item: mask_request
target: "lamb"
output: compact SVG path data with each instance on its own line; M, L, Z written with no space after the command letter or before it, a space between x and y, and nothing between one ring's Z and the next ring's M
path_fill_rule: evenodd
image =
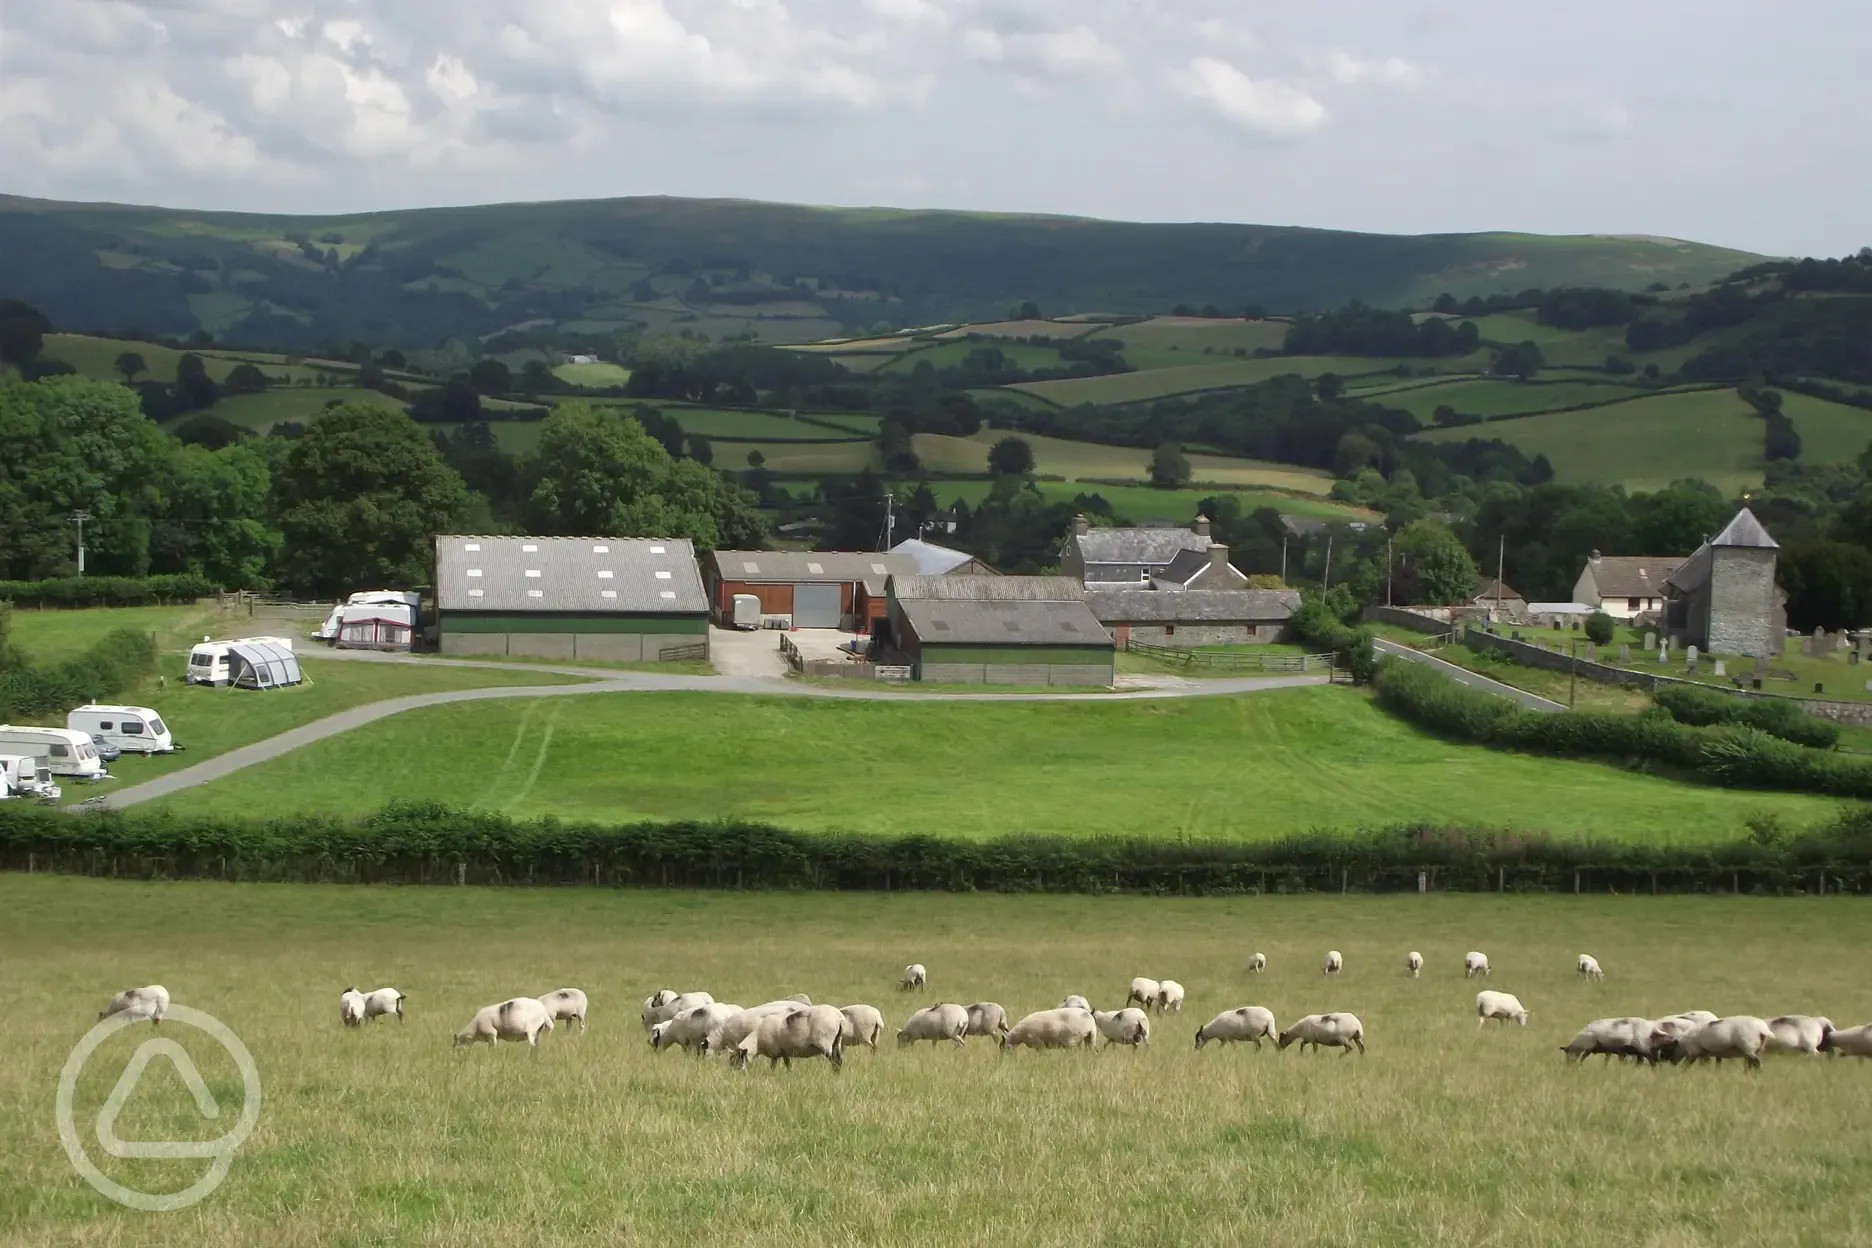
M99 1021L118 1014L124 1014L134 1021L148 1020L154 1025L159 1025L170 1004L170 995L167 989L160 985L149 985L144 987L128 989L115 994L98 1016Z
M584 991L574 988L562 988L545 994L538 998L553 1016L555 1023L564 1023L576 1018L581 1035L586 1028L586 1017L588 1009L588 1000Z
M671 1047L679 1047L700 1056L704 1053L707 1037L742 1009L737 1005L722 1002L693 1007L672 1019L654 1024L650 1032L650 1045L656 1052Z
M1237 1042L1253 1042L1258 1052L1262 1047L1262 1039L1278 1040L1275 1018L1271 1011L1259 1006L1245 1006L1219 1014L1197 1031L1194 1046L1199 1050L1212 1040L1225 1044Z
M646 1032L656 1024L672 1019L678 1014L697 1006L713 1003L714 999L709 993L701 991L681 992L665 989L661 989L645 999L640 1012L640 1022Z
M1650 1042L1655 1026L1651 1020L1632 1016L1625 1016L1595 1020L1586 1025L1562 1051L1569 1062L1576 1061L1582 1062L1591 1055L1599 1054L1609 1063L1611 1057L1634 1058L1647 1062L1655 1060Z
M1260 973L1266 971L1267 959L1265 953L1257 951L1250 954L1246 968L1249 973Z
M968 1022L966 1036L993 1036L997 1039L1007 1031L1009 1026L1005 1010L1000 1004L992 1002L977 1002L966 1007Z
M1128 1006L1134 1003L1148 1009L1156 1003L1161 993L1161 984L1157 980L1140 977L1132 979L1124 1004Z
M1464 957L1465 979L1478 975L1486 977L1491 974L1491 970L1488 957L1479 951L1470 951Z
M1675 1037L1658 1048L1658 1057L1673 1063L1714 1060L1718 1065L1727 1058L1740 1058L1750 1070L1759 1070L1762 1055L1772 1034L1767 1021L1751 1016L1732 1016L1714 1021Z
M1156 1004L1158 1014L1171 1013L1180 1014L1184 1003L1185 993L1182 985L1176 981L1166 979L1161 982Z
M832 1006L820 1005L796 1008L785 1014L775 1013L761 1019L758 1027L734 1048L730 1059L733 1069L744 1069L757 1055L770 1058L770 1067L784 1062L789 1069L793 1058L826 1057L836 1071L842 1071L845 1016Z
M551 1031L554 1025L551 1013L538 999L522 997L512 999L482 1008L454 1038L454 1048L484 1042L496 1047L500 1040L516 1041L524 1039L529 1046L537 1050L538 1038L542 1033Z
M1815 1055L1821 1051L1827 1036L1833 1029L1830 1018L1801 1015L1786 1015L1767 1020L1771 1035L1764 1051L1770 1053L1797 1053Z
M1038 1049L1092 1047L1098 1034L1094 1015L1089 1011L1067 1008L1039 1011L1025 1016L1001 1038L1001 1053L1005 1055L1022 1046Z
M1123 1044L1135 1048L1149 1044L1151 1026L1148 1014L1142 1010L1132 1007L1113 1011L1091 1011L1097 1030L1105 1037L1108 1048L1113 1044Z
M1407 954L1405 961L1405 969L1407 974L1414 979L1419 978L1425 960L1420 952L1413 951Z
M1819 1045L1819 1050L1833 1055L1864 1058L1872 1057L1872 1023L1846 1028L1829 1030Z
M1329 950L1326 955L1322 965L1322 973L1327 976L1338 976L1342 974L1344 958L1338 950Z
M884 1021L880 1011L867 1004L855 1004L840 1008L840 1012L845 1020L842 1042L845 1047L862 1043L875 1053L884 1027Z
M761 1019L776 1013L785 1013L801 1008L801 1003L787 999L767 1002L732 1013L706 1036L701 1046L702 1052L708 1054L731 1051L757 1027Z
M1603 981L1605 977L1604 973L1597 959L1588 953L1582 953L1577 956L1576 975L1595 981Z
M359 1026L362 1022L365 998L355 987L348 987L340 996L340 1013L342 1025L349 1027Z
M904 991L920 990L926 987L927 981L927 972L923 964L918 963L908 965L904 970L900 983L900 989Z
M1485 990L1476 995L1476 1009L1478 1017L1478 1030L1482 1029L1491 1018L1504 1024L1511 1019L1526 1027L1529 1014L1514 994Z
M1074 994L1066 997L1056 1008L1075 1008L1085 1010L1089 1012L1092 1008L1085 996Z
M1338 1047L1344 1050L1342 1056L1349 1056L1355 1045L1362 1057L1365 1053L1362 1024L1356 1016L1348 1013L1326 1013L1307 1016L1279 1035L1277 1045L1283 1051L1296 1040L1300 1042L1302 1054L1310 1043L1317 1054L1321 1047Z
M896 1036L899 1047L906 1047L924 1039L934 1043L949 1039L958 1047L962 1047L969 1030L969 1016L967 1010L958 1004L943 1003L924 1008L909 1017Z

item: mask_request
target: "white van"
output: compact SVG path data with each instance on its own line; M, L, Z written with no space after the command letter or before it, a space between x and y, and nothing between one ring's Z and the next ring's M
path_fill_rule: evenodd
M35 797L54 802L60 799L63 791L52 780L50 771L35 757L28 755L0 755L0 798L23 797Z
M69 712L67 719L67 728L101 738L121 751L131 753L160 754L173 752L176 748L167 726L155 711L146 707L88 704Z
M205 636L203 641L192 648L184 678L186 683L225 687L230 683L229 650L232 641L217 642ZM235 640L271 643L291 652L294 646L290 638L263 636Z
M33 756L53 774L92 780L108 779L109 775L95 750L89 734L69 729L58 728L0 725L0 753Z

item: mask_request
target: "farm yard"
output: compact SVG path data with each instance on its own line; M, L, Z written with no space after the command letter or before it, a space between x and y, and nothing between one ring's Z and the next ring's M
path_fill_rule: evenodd
M640 1242L690 1236L701 1221L717 1243L769 1242L776 1225L806 1239L871 1243L1083 1243L1088 1225L1110 1241L1576 1245L1582 1224L1613 1242L1856 1242L1872 1234L1860 1178L1872 1164L1861 1061L1770 1056L1763 1071L1567 1063L1559 1050L1589 1018L1684 1011L1825 1014L1843 1026L1872 1016L1872 987L1839 973L1872 934L1860 900L1411 897L1211 899L779 894L129 883L15 874L0 877L0 932L15 993L44 1004L14 1020L0 1103L19 1108L0 1128L0 1235L12 1241L216 1245L358 1242ZM258 1122L215 1195L180 1214L123 1211L83 1185L62 1153L48 1106L65 1057L111 992L150 981L228 1024L252 1053L264 1087ZM639 1002L665 985L747 1004L802 992L819 1002L875 1004L887 1021L881 1051L735 1073L721 1059L652 1052L638 1023ZM1013 1020L1076 992L1113 1009L1132 975L1178 978L1189 994L1141 1051L995 1053L992 1039L900 1051L888 1038L914 1008L935 1000L1000 1002ZM1350 1010L1365 1024L1365 1057L1190 1043L1211 1015L1249 1002L1270 1008L1283 1029L1304 1012ZM566 985L588 992L590 1031L544 1035L536 1054L514 1045L451 1051L451 1036L483 1004ZM192 1139L206 1133L172 1076L152 1077L118 1121L122 1138ZM107 1041L77 1083L78 1119L88 1124L146 1028ZM337 995L348 984L403 991L407 1018L341 1028ZM194 1057L224 1110L241 1102L239 1080L223 1053L186 1027L160 1028ZM159 1192L183 1187L206 1163L99 1158L108 1175ZM1480 983L1519 995L1530 1023L1476 1029L1473 998ZM926 992L897 992L900 969L912 959L929 967ZM1467 949L1486 950L1495 970L1486 982L1461 978ZM1592 984L1573 973L1576 953L1595 952L1608 978ZM1343 977L1327 984L1317 969L1327 947L1345 953ZM1421 980L1401 973L1407 949L1427 955ZM1263 975L1243 971L1250 949L1269 955Z

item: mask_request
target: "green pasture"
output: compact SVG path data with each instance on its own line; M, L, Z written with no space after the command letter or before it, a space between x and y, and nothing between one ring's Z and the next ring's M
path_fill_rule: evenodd
M129 351L143 356L147 370L137 375L134 381L173 381L183 351L153 343L76 334L56 333L45 336L43 356L69 362L81 375L108 380L122 380L124 375L115 368L118 356ZM252 363L270 377L285 377L293 380L310 379L332 371L299 364L286 364L284 356L275 353L226 351L215 347L198 351L208 375L220 382L241 363Z
M1281 375L1299 375L1312 378L1331 372L1344 376L1376 373L1403 363L1414 369L1431 368L1447 373L1472 372L1486 365L1486 356L1476 355L1431 361L1342 356L1287 356L1190 365L1103 376L1017 384L1013 388L1069 408L1085 404L1108 405L1149 401L1178 395L1249 386Z
M1847 973L1872 935L1863 900L1479 896L1178 899L157 883L0 875L0 930L17 1011L0 1074L0 1239L19 1244L258 1245L663 1243L770 1244L778 1234L810 1243L1031 1245L1249 1243L1347 1248L1464 1244L1850 1244L1872 1236L1863 1062L1772 1057L1762 1072L1566 1064L1559 1049L1586 1020L1622 1014L1809 1012L1853 1024L1872 1016L1872 983ZM213 1194L181 1213L142 1213L115 1206L80 1180L61 1146L52 1105L62 1066L113 991L150 981L225 1023L251 1053L263 1088L256 1125ZM744 1005L804 992L817 1002L875 1004L887 1021L881 1049L736 1073L722 1061L652 1051L636 1019L640 1001L658 988L699 989ZM935 1000L999 1002L1014 1019L1076 992L1115 1008L1134 974L1176 978L1188 993L1183 1013L1157 1017L1146 1049L998 1054L990 1040L899 1050L889 1038L911 1010ZM208 1124L165 1062L154 1062L117 1119L121 1139L213 1139L242 1107L241 1077L212 1039L173 1022L158 1030L192 1056L222 1109ZM187 1186L208 1162L110 1158L97 1144L96 1115L152 1027L136 1025L101 1044L75 1081L73 1119L92 1159L110 1178L159 1194ZM1365 1025L1364 1057L1191 1043L1210 1016L1251 1002L1271 1009L1282 1028L1306 1012L1354 1011ZM519 1045L452 1050L451 1037L480 1006L565 985L588 993L590 1031L555 1030L531 1053ZM1490 987L1519 995L1530 1024L1478 1030L1459 959L1472 947L1491 955ZM407 1018L342 1029L337 995L348 985L403 991ZM1582 950L1604 963L1605 983L1579 982L1572 966ZM927 965L928 992L897 992L902 966ZM1325 985L1317 968L1326 948L1345 954L1343 977ZM1400 973L1409 949L1428 959L1421 980ZM1242 971L1250 949L1268 954L1263 975Z
M186 605L80 609L12 609L8 642L38 663L57 663L80 657L110 633L125 628L155 635L162 652L185 650L222 625L223 615L209 607Z
M1079 495L1097 495L1108 501L1117 515L1130 522L1165 521L1184 525L1193 519L1202 500L1222 492L1236 498L1245 513L1269 506L1283 513L1310 518L1337 520L1373 520L1374 513L1312 495L1297 495L1256 488L1196 488L1165 490L1143 485L1118 486L1076 481L1037 481L1034 486L1050 501L1069 501ZM959 499L974 507L993 487L989 480L931 482L931 488L941 502L948 505Z
M1428 425L1437 407L1447 405L1466 415L1489 417L1551 410L1586 403L1612 403L1637 397L1649 397L1654 391L1609 380L1599 382L1580 380L1522 382L1509 379L1464 379L1451 380L1446 384L1373 394L1370 400L1388 408L1407 409ZM1489 433L1475 433L1471 436L1493 436Z
M1206 356L1230 356L1241 350L1252 356L1257 349L1281 350L1290 322L1279 320L1214 319L1166 316L1099 330L1089 337L1123 341L1123 358L1136 370L1184 367L1201 364Z
M1037 474L1062 476L1074 481L1097 478L1134 480L1141 484L1148 480L1150 450L1084 442L1035 435L1019 434L1033 448ZM1193 480L1231 485L1268 487L1323 496L1331 487L1331 478L1320 471L1237 457L1189 453ZM1006 431L985 429L969 439L925 434L914 437L915 450L925 469L942 472L986 472L988 453L993 444L1010 435Z
M210 414L264 435L276 424L291 421L309 423L334 403L371 403L403 411L405 405L379 391L355 387L296 386L272 388L255 393L232 395L219 400L210 410ZM172 428L192 418L192 413L170 423Z
M552 370L553 376L571 385L586 388L604 388L624 385L629 379L631 371L615 363L601 361L596 363L572 364L562 364Z
M1689 358L1707 347L1708 341L1650 352L1635 353L1626 346L1626 325L1602 326L1584 330L1573 330L1539 324L1533 310L1518 310L1471 318L1485 341L1505 343L1535 342L1548 366L1560 367L1601 368L1608 356L1615 355L1634 362L1641 370L1646 363L1656 363L1663 372L1674 372Z
M973 351L988 349L998 350L1008 361L1025 370L1056 369L1067 367L1056 348L1027 345L1006 340L986 341L963 340L936 342L916 350L892 355L875 372L910 372L925 362L938 369L961 365Z

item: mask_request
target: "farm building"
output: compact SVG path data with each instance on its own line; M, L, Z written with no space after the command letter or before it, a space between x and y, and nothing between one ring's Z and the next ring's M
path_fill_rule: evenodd
M1572 600L1598 609L1615 618L1630 619L1640 615L1659 611L1663 605L1665 582L1685 560L1680 556L1604 556L1594 549L1576 582Z
M1150 577L1153 587L1159 590L1184 591L1192 590L1213 591L1236 590L1246 588L1249 578L1228 562L1229 547L1212 541L1205 550L1184 549L1178 552L1164 570Z
M998 575L997 571L979 559L967 553L917 539L908 539L892 547L889 553L907 556L916 562L915 572L924 575Z
M1085 516L1076 516L1059 554L1062 574L1088 586L1098 583L1148 584L1153 576L1163 573L1184 551L1205 555L1211 543L1209 518L1198 516L1189 528L1159 527L1125 528L1092 528Z
M1094 587L1086 589L1084 602L1121 648L1131 642L1170 647L1277 643L1285 634L1291 614L1301 603L1300 593L1289 590L1208 590L1168 591L1152 589Z
M440 536L436 540L435 588L441 651L450 655L506 655L538 658L649 661L708 657L708 608L691 543L686 539Z
M1716 653L1766 657L1780 654L1786 630L1786 594L1775 583L1778 545L1748 508L1743 508L1717 536L1706 541L1666 580L1664 625L1674 642Z
M893 575L888 580L887 646L911 665L914 680L933 682L1039 685L1111 685L1115 679L1115 650L1112 640L1083 601L1083 587L1073 578Z
M1463 605L1490 609L1491 613L1498 612L1503 616L1518 618L1528 611L1528 603L1523 595L1496 578L1490 578L1471 594Z
M885 579L894 574L913 574L918 570L913 556L888 552L800 552L770 551L715 551L705 566L708 606L719 621L731 620L735 595L748 594L759 598L762 616L785 616L793 628L839 628L862 632L885 615Z

